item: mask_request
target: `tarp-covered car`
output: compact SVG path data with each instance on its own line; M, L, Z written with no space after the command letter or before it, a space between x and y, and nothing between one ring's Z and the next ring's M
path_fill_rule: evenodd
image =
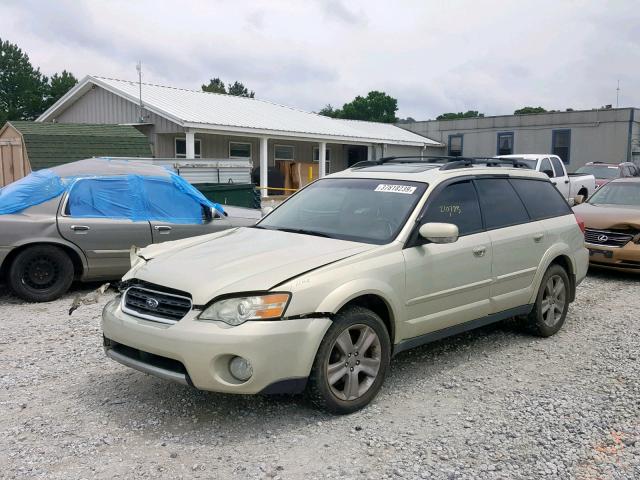
M215 232L238 226L253 225L261 216L261 211L214 204L181 177L164 168L144 163L109 159L88 159L36 172L0 190L0 273L14 292L22 298L31 301L50 301L65 293L74 279L85 281L119 279L130 267L130 251L132 246L141 247L156 243Z

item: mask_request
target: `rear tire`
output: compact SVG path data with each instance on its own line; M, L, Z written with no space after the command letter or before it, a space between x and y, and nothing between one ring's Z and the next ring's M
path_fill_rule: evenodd
M548 337L558 332L563 326L568 311L571 285L567 273L564 268L559 265L555 264L549 267L542 280L533 310L526 318L526 324L530 332L537 336Z
M370 310L360 307L349 307L335 317L320 345L310 374L306 393L315 406L333 413L342 414L352 413L366 406L377 394L381 387L385 377L390 359L391 346L388 332L381 318Z
M74 268L71 259L61 248L50 245L37 245L25 249L15 257L8 271L8 283L12 290L18 297L31 302L45 302L54 300L60 297L69 289L74 277Z

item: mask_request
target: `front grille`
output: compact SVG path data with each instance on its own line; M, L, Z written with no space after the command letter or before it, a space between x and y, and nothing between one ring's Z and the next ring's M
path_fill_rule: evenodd
M134 316L164 323L174 323L180 320L191 310L192 304L190 298L153 289L144 288L139 286L133 286L126 291L123 297L122 310Z
M633 234L618 232L607 230L602 230L586 228L585 233L585 242L596 245L601 245L613 247L622 247L632 240Z

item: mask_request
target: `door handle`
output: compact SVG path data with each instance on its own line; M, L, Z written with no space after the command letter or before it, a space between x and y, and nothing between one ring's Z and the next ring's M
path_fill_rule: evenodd
M173 229L169 226L163 225L157 225L153 227L158 233L163 234L168 234Z
M473 249L473 252L474 256L478 257L482 257L485 255L486 251L486 247L482 246L481 247L477 247Z
M85 232L91 229L89 228L91 227L84 225L72 225L71 224L70 229L74 231Z
M569 180L565 180L564 182L565 184L569 184L571 182Z
M535 235L534 236L533 238L535 242L540 242L544 237L544 233L539 233Z
M557 182L552 182L552 183L554 186L557 185Z

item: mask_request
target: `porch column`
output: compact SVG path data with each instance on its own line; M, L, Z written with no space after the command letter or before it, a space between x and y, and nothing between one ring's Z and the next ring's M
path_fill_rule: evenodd
M326 173L326 142L320 142L319 145L319 178L325 177Z
M195 159L195 133L187 129L185 132L186 148L186 159Z
M268 187L268 137L260 137L260 180L261 192L261 197L268 197L268 191L266 187Z
M374 155L373 146L372 144L368 144L367 147L367 161L373 161L374 159Z

